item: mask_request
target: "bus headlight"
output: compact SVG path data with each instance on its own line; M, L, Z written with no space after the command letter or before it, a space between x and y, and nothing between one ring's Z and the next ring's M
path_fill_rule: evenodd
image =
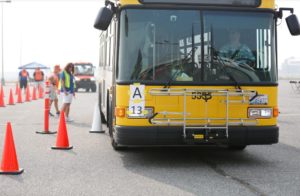
M80 81L80 78L79 77L75 77L75 81Z
M248 117L251 118L271 118L273 115L273 109L271 108L248 108Z

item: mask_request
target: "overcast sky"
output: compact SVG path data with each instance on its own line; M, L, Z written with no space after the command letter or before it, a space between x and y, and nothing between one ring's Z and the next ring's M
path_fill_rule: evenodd
M93 28L93 25L99 8L104 5L103 0L77 0L73 1L69 0L12 0L12 3L3 3L4 9L4 62L6 71L14 71L22 64L26 64L35 61L50 66L57 64L64 66L67 62L83 61L87 61L98 64L99 42L98 37L99 31Z
M50 66L57 64L64 66L67 62L85 61L89 61L97 65L98 63L99 41L98 39L99 31L93 28L93 25L99 8L104 5L103 0L12 0L12 3L2 3L4 8L4 59L5 71L16 71L18 66L35 61ZM291 37L283 20L282 24L278 26L279 34L279 65L286 58L292 56L296 56L300 57L300 36L296 37ZM277 7L293 7L300 20L300 0L277 0Z

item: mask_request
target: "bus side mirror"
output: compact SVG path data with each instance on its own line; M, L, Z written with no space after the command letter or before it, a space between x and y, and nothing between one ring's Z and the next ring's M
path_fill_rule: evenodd
M291 15L286 18L286 22L289 30L292 36L293 35L300 35L300 27L299 22L296 15L293 14Z
M106 7L101 7L99 11L95 22L94 24L94 28L98 29L99 30L103 30L103 31L107 30L108 27L113 17L113 11L110 9Z

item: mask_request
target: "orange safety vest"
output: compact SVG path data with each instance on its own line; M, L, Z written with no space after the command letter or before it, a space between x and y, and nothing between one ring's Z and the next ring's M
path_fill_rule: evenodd
M25 78L25 77L29 76L27 74L27 71L26 70L22 70L21 75L21 76Z
M36 70L34 74L35 74L34 77L35 81L42 81L43 80L43 76L42 71L38 70Z
M54 75L55 80L56 84L55 82L57 89L59 86L59 78L55 73Z

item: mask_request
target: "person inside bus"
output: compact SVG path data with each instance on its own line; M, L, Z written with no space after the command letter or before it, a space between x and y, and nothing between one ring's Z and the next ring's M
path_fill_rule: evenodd
M238 64L244 64L248 65L252 67L254 65L255 61L255 57L252 52L250 48L247 45L240 42L241 35L239 31L235 30L231 30L230 32L229 30L229 43L228 43L221 48L219 52L219 56L233 61Z

